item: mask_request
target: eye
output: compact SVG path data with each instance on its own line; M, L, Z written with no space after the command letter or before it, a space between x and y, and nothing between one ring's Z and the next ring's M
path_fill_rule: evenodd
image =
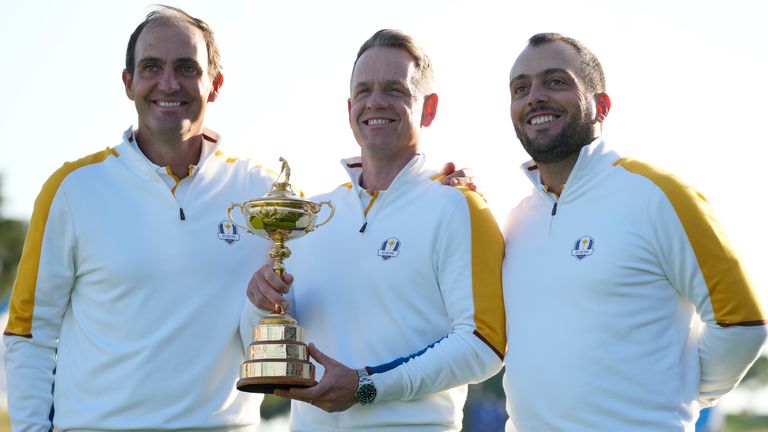
M564 86L567 84L566 81L560 78L552 78L549 82L549 84L556 87L560 86Z
M387 89L388 93L399 96L402 95L406 94L405 93L401 88L392 86L394 87L390 87Z
M517 84L512 87L512 94L515 95L520 95L525 93L529 90L528 89L527 85L523 84Z
M160 69L158 65L153 63L147 63L143 65L142 66L142 71L146 73L155 73L159 71Z
M189 64L184 64L179 67L179 72L185 75L194 75L198 74L199 70L196 66L197 65Z

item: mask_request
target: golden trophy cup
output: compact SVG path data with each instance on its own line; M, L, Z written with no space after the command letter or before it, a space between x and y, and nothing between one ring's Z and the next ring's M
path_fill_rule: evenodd
M227 210L228 219L240 229L273 241L274 245L269 252L274 261L273 269L278 276L283 277L285 269L283 261L292 254L285 241L303 236L328 222L336 211L330 200L316 203L297 196L292 190L290 183L290 168L286 160L281 157L282 168L269 193L262 198L254 199L241 204L233 203ZM307 346L303 341L302 329L290 315L277 306L274 311L262 319L254 329L254 340L249 347L247 360L241 365L240 378L236 385L240 391L272 394L276 388L307 387L316 385L314 365L309 361ZM323 223L315 224L316 218L323 205L329 207L330 213ZM231 216L234 208L239 208L246 222L246 226L239 225Z

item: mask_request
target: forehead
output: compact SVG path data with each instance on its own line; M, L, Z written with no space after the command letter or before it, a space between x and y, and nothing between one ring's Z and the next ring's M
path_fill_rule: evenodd
M561 69L569 72L577 77L578 68L580 57L575 48L563 42L556 41L542 44L538 46L527 46L517 58L510 72L510 80L522 75L532 77L547 70L556 69Z
M146 57L155 57L167 59L182 58L195 58L202 64L207 64L207 50L204 38L200 30L186 23L163 22L149 25L142 31L137 41L135 54L138 61Z
M387 47L374 47L367 50L358 60L353 72L352 79L353 87L356 83L365 82L388 81L407 81L415 75L416 71L415 61L411 55L403 49Z

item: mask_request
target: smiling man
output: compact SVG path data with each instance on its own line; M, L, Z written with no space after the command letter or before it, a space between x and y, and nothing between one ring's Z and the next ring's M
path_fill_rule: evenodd
M9 321L5 334L9 413L14 431L83 430L193 430L238 431L253 430L259 421L260 396L236 391L235 384L253 324L263 315L247 301L242 290L251 276L254 257L265 256L268 244L254 236L241 236L225 219L226 206L266 193L274 179L251 161L229 157L220 151L220 137L203 126L206 109L217 98L223 82L217 47L208 24L175 8L161 7L151 12L129 38L123 77L127 97L135 103L138 123L124 132L121 144L65 165L50 177L37 199L11 300Z
M602 125L611 109L602 68L594 54L578 41L558 34L548 33L533 36L512 67L510 76L511 116L517 136L532 159L521 167L534 186L533 192L512 211L505 226L504 289L509 350L506 355L504 384L508 402L508 432L653 431L692 431L700 408L712 405L739 382L760 351L766 337L766 318L751 284L704 197L678 179L647 164L619 156L601 137Z
M500 231L483 199L467 189L441 186L436 171L427 167L420 141L422 128L430 126L437 115L438 96L431 89L432 71L430 61L409 35L386 29L375 33L360 49L353 69L348 102L349 123L362 153L341 163L352 181L314 199L334 202L336 214L324 228L294 243L286 267L291 273L284 282L267 266L255 274L248 291L254 303L269 311L278 303L287 302L311 344L309 353L322 367L316 387L275 392L298 400L292 403L291 429L295 431L458 431L468 383L484 380L499 371L505 346L501 275L503 242ZM289 292L287 283L296 278ZM288 292L287 301L278 294Z

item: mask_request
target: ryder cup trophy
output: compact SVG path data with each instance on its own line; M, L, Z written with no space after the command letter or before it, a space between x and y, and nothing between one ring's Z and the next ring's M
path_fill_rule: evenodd
M293 318L278 306L275 310L260 321L254 329L254 340L249 347L247 360L241 365L240 378L236 385L240 391L272 394L276 388L306 387L316 385L314 365L309 361L307 346L303 341L302 329ZM317 203L297 197L289 185L290 167L281 156L282 169L271 190L266 196L240 204L234 203L227 209L229 220L238 227L248 232L273 241L274 245L269 252L274 261L273 269L281 278L286 270L282 261L290 256L292 252L284 245L287 240L301 237L327 223L334 214L335 208L329 200ZM324 204L331 210L328 216L322 223L316 224L316 217ZM244 226L234 221L231 210L238 207L246 222Z

